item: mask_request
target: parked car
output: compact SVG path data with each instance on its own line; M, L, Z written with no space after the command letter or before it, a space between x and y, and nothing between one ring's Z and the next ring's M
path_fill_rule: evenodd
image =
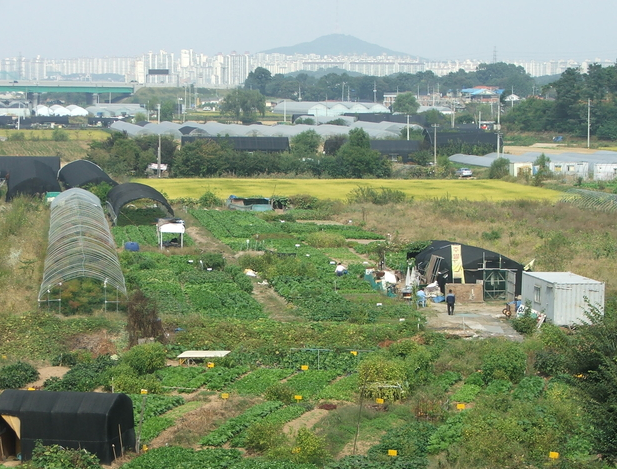
M456 175L459 177L465 178L466 177L472 177L473 173L471 172L473 171L468 168L461 168L456 171Z

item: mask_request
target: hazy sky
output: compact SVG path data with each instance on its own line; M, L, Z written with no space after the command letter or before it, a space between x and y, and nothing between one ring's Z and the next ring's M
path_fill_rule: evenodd
M617 3L613 0L574 1L522 0L482 2L467 2L459 0L422 1L412 0L260 0L184 0L40 0L14 1L3 0L2 5L2 41L0 45L0 58L16 56L58 58L118 56L134 56L161 49L177 53L182 49L190 49L209 55L234 51L253 53L272 48L292 45L336 32L346 34L390 49L437 60L474 58L491 62L495 47L498 60L595 59L617 59L617 28L615 22Z

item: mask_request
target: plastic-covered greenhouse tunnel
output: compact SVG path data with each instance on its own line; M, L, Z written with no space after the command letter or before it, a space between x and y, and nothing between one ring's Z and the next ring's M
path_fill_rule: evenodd
M43 302L58 302L58 310L62 303L62 283L79 278L88 278L100 281L103 285L105 298L101 302L107 304L107 294L109 289L110 297L115 298L118 294L126 295L126 287L115 245L109 226L99 199L93 194L83 189L75 188L59 194L51 204L50 224L47 255L45 261L43 279L38 295L39 305Z

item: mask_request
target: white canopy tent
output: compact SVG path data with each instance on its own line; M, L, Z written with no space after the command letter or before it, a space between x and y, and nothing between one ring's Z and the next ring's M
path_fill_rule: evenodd
M183 220L177 219L160 219L157 223L157 232L159 245L162 250L163 246L163 240L164 234L168 233L175 234L180 234L180 247L183 247L183 236L185 232L185 225Z

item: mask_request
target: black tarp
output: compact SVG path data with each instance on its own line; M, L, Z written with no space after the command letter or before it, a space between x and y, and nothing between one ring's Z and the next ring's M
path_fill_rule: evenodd
M415 257L416 265L421 273L428 267L432 254L443 258L440 265L439 275L437 279L441 289L444 290L443 286L447 283L453 283L452 272L452 254L451 245L458 244L461 246L461 254L466 283L476 283L477 280L484 280L484 271L480 269L494 269L511 270L516 272L516 290L515 294L520 294L522 278L523 265L498 253L478 247L443 240L432 241L430 245L419 253L410 252L407 256L409 258Z
M9 171L7 177L7 184L8 188L5 201L9 201L18 194L29 195L44 194L47 192L60 192L61 188L57 180L57 172L55 172L47 165L39 161L34 160L27 164L17 166Z
M472 131L468 130L452 131L439 131L438 128L436 135L437 146L445 146L454 143L463 143L476 145L483 144L493 145L496 149L497 142L495 133L480 130ZM425 141L433 147L433 143L434 133L432 129L425 129Z
M58 173L58 180L65 184L66 188L83 187L88 184L98 184L105 182L112 186L116 186L118 183L111 179L98 165L86 160L76 160L62 167Z
M131 398L124 394L108 393L62 392L6 390L0 395L0 415L7 415L20 418L20 436L22 460L30 460L36 440L41 440L44 445L57 445L77 449L81 448L97 455L102 464L110 464L114 459L113 444L118 455L120 454L120 433L124 448L135 448L135 440L133 408Z
M37 161L46 165L56 174L57 174L60 168L60 157L54 156L0 156L0 170L4 170L8 172L29 166L33 161Z
M222 145L226 142L231 145L232 149L236 151L254 152L258 151L265 152L281 152L290 151L289 140L287 137L213 137L191 136L182 136L181 141L182 145L193 142L198 139L208 139Z
M146 185L138 183L124 183L116 186L109 191L107 197L107 205L110 211L114 225L117 221L117 218L123 206L133 201L141 199L150 199L158 202L164 206L172 217L174 216L173 210L163 195L155 189Z
M379 151L382 155L391 156L400 156L405 163L413 159L408 157L413 153L417 152L421 150L422 142L415 140L393 140L375 139L370 141L370 146L372 150Z

